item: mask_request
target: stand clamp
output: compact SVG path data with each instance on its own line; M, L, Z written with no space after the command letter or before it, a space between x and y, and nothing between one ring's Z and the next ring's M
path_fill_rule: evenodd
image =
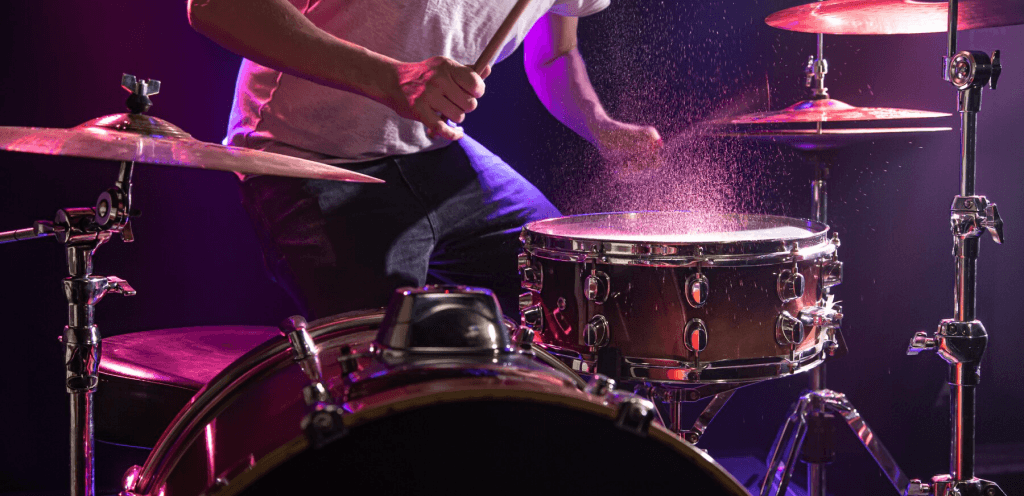
M951 227L953 234L958 241L968 238L980 237L985 231L989 232L996 243L1003 244L1003 222L999 214L996 203L990 201L984 196L958 196L954 198L951 208Z

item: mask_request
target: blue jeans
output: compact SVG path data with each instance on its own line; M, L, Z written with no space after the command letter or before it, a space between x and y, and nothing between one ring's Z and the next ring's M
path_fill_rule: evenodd
M384 180L386 184L362 184L265 176L253 177L241 183L241 199L255 226L270 275L290 294L308 318L319 318L346 311L385 306L395 288L433 283L473 285L493 289L507 314L515 317L520 286L516 264L520 229L526 222L560 216L556 208L533 186L498 157L468 137L441 149L344 166Z

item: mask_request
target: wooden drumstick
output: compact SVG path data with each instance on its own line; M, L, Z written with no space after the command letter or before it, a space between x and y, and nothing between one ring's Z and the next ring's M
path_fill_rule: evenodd
M513 8L486 46L483 52L472 67L475 72L479 74L488 66L500 50L505 39L523 13L531 0L518 0Z

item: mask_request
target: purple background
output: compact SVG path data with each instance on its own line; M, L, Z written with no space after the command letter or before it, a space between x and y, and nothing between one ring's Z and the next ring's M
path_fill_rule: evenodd
M957 189L958 139L955 132L869 143L840 151L833 171L831 221L842 237L846 279L838 291L846 314L844 329L851 353L829 363L830 386L846 393L910 475L924 478L947 471L948 421L944 362L933 356L906 357L903 350L915 330L931 330L952 312L952 266L947 208ZM0 20L0 125L69 127L98 116L123 111L122 71L163 81L151 114L169 120L203 141L218 142L223 136L239 58L190 30L183 2L15 2ZM735 97L743 97L751 111L766 109L765 80L770 81L773 110L805 98L801 68L813 49L814 35L777 31L760 22L768 13L802 2L722 0L703 2L616 0L610 10L581 22L581 46L596 87L611 113L657 124L668 139ZM97 321L104 336L157 328L223 324L272 325L293 312L292 303L265 277L252 230L239 205L233 175L144 165L136 170L134 196L142 215L135 223L136 243L111 242L98 252L96 273L123 276L140 292L134 298L109 297L98 308ZM1023 492L1021 455L1000 465L985 454L1024 452L1024 388L1019 354L1024 307L1017 292L1024 273L1021 233L1024 87L1024 26L961 33L960 48L1003 51L1004 70L999 90L986 92L979 120L978 191L998 203L1007 225L1007 246L984 241L979 265L978 312L991 336L978 397L979 475L1001 482L1009 494ZM59 282L64 275L62 249L51 240L0 246L0 264L8 281L0 291L6 321L0 387L4 402L0 425L0 492L65 490L67 482L67 410L58 337L65 322L65 305ZM519 53L495 68L479 110L470 115L465 129L537 184L568 214L591 200L573 196L579 183L600 192L603 178L590 147L548 116L527 86ZM937 76L946 37L935 35L826 37L830 94L858 106L893 106L955 112L954 91ZM0 156L0 230L26 227L64 207L88 206L115 180L116 164L5 153ZM709 430L704 443L713 456L764 454L788 407L807 383L800 375L743 388ZM806 217L810 171L794 154L759 145L752 147L748 166L771 176L759 202L763 212ZM830 470L834 494L889 493L888 484L848 433L840 429L840 459ZM138 452L100 446L99 487L109 489ZM956 117L911 124L959 127Z

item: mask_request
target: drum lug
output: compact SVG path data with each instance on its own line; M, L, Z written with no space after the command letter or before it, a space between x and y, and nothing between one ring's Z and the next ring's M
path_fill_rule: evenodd
M521 288L537 291L541 291L543 286L543 272L533 264L532 258L527 252L523 252L518 255L518 265L521 278Z
M608 298L610 290L610 277L605 273L600 271L597 271L587 276L584 281L584 294L587 300L591 301L598 305L603 304Z
M708 330L706 325L702 319L691 319L686 325L684 331L684 345L686 349L697 354L701 352L706 348L708 341Z
M589 394L597 396L604 396L615 389L616 384L615 380L603 374L598 373L593 375L587 384L585 391Z
M540 331L543 327L544 313L542 303L534 303L529 306L521 308L521 323L522 327L529 329L535 332ZM519 301L522 303L522 299Z
M777 292L781 301L785 303L800 298L804 295L805 283L804 276L796 270L795 263L793 269L785 269L780 272L777 283Z
M794 346L802 342L805 335L803 321L793 316L787 311L783 310L776 320L776 342L782 346Z
M654 417L655 406L651 401L637 396L632 396L620 402L616 422L617 427L645 438L650 425Z
M314 406L320 403L331 403L333 400L323 383L323 377L319 352L308 331L308 324L302 316L297 315L285 319L279 326L279 330L283 336L287 337L291 345L293 358L310 381L303 389L304 398L308 406Z
M700 308L706 305L708 296L710 289L709 282L706 276L699 272L689 276L685 282L685 294L688 304L693 308Z
M607 345L610 340L609 324L606 318L602 315L594 315L585 327L584 336L584 342L587 346L598 347Z
M821 263L821 269L820 283L823 290L836 286L842 283L843 277L843 263L834 256L830 259Z

